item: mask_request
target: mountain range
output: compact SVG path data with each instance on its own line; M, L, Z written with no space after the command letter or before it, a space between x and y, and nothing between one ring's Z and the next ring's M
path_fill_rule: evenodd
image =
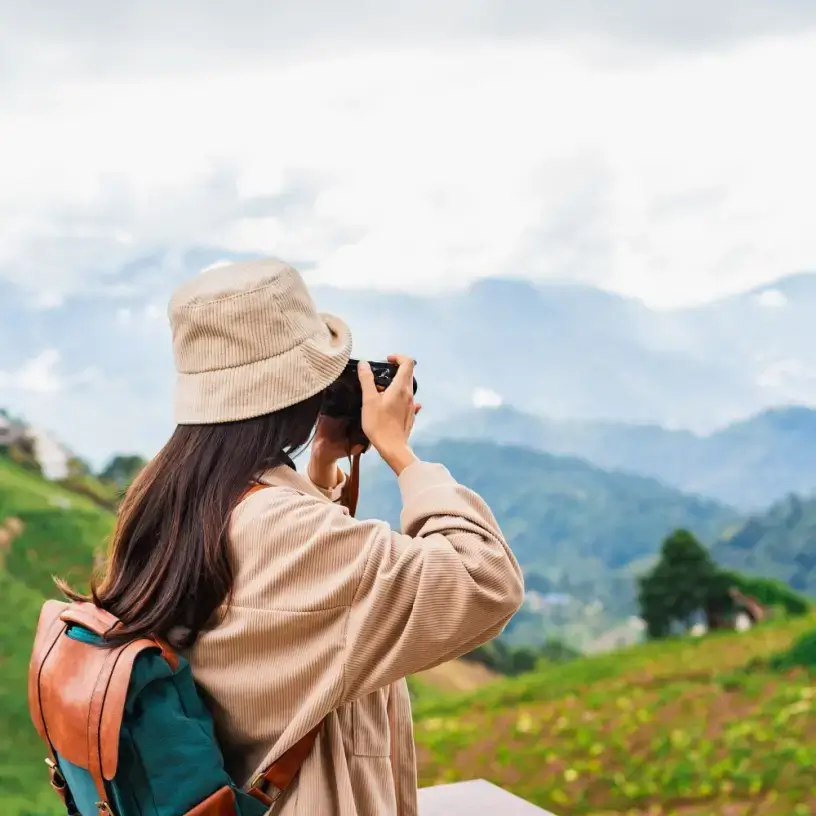
M775 578L804 594L816 598L816 499L804 499L792 494L774 505L765 512L752 516L736 529L732 528L712 546L712 555L719 564L747 574Z
M344 316L354 330L356 355L379 357L395 348L416 356L420 395L429 411L449 414L465 408L484 393L527 412L556 419L604 420L657 425L708 432L762 410L784 404L816 404L816 344L806 340L814 334L812 315L816 305L816 275L804 274L783 279L772 285L695 308L658 312L638 301L587 286L503 278L480 280L464 290L433 296L416 296L320 287L313 292L319 306Z
M409 353L417 359L418 396L424 405L421 426L443 420L479 404L506 404L548 419L637 423L707 433L766 409L787 404L816 405L816 333L811 316L816 308L816 274L804 274L699 307L668 311L652 310L641 302L587 286L503 278L485 279L462 289L423 295L319 286L312 289L318 308L343 316L354 331L354 356L380 359L394 350ZM149 457L172 430L173 372L169 332L163 313L171 290L177 283L213 261L231 256L214 247L189 252L168 267L158 255L122 270L112 270L99 291L86 292L64 303L34 310L13 290L0 296L0 404L10 404L36 426L45 428L100 466L127 437L130 448ZM309 264L299 264L308 280Z
M424 429L422 437L429 441L442 438L485 439L584 459L601 468L652 477L688 493L701 494L746 511L762 509L791 493L807 495L816 492L816 411L802 406L768 410L705 435L648 425L603 421L553 420L522 412L509 406L465 410Z

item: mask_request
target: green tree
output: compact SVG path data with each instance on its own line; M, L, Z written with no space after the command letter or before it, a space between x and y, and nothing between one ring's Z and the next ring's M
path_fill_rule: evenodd
M91 467L82 458L75 456L71 456L67 462L67 474L68 478L81 478L91 474Z
M128 455L122 454L118 454L112 458L99 475L100 480L113 483L121 490L127 489L137 475L146 464L146 460L141 456L133 454Z
M688 627L694 614L705 609L719 574L715 564L702 544L687 530L679 529L664 540L660 553L660 559L653 569L639 580L639 601L642 617L646 623L648 635L653 638L665 637L675 622Z

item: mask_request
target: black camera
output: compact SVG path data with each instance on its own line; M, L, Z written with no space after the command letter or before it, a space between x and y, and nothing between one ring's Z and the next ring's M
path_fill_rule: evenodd
M362 391L358 375L358 360L350 359L340 377L325 390L321 412L329 417L348 420L348 437L351 445L361 444L367 447L368 441L361 428ZM383 391L393 382L398 369L398 365L387 362L375 362L369 361L375 384L379 391ZM417 380L413 377L413 393L417 392Z

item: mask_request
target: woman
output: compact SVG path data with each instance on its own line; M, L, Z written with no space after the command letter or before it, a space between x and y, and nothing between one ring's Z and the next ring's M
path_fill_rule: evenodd
M247 783L313 730L318 734L296 777L271 806L274 814L387 816L416 814L416 770L409 699L404 677L466 653L498 634L523 600L522 574L487 505L439 465L417 460L408 443L416 409L411 392L413 361L400 357L397 379L380 394L366 365L358 372L364 395L362 426L373 447L397 475L403 499L402 532L392 531L385 522L355 520L339 502L345 479L337 464L349 452L335 425L319 417L323 391L340 375L350 358L351 335L340 319L318 314L298 272L283 263L264 259L209 270L177 289L170 303L177 381L174 435L142 473L123 502L106 580L98 592L98 603L128 624L123 634L161 633L189 657L196 680L211 706L229 770L239 783ZM291 458L314 434L307 474L298 474Z

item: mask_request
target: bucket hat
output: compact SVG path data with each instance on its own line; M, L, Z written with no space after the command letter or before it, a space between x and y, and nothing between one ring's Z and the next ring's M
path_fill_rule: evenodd
M292 266L275 259L249 260L211 268L182 284L172 295L168 308L177 378L173 415L177 424L190 425L237 421L259 416L293 405L322 391L339 377L351 356L351 333L345 322L332 315L318 312L301 276Z

